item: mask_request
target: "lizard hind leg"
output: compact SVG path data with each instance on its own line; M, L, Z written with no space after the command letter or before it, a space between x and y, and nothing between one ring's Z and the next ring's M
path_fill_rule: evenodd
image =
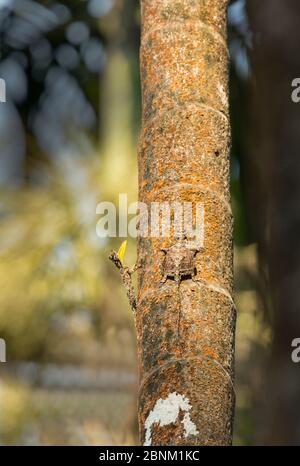
M161 286L163 284L167 281L168 277L167 275L163 275L162 279L160 281Z

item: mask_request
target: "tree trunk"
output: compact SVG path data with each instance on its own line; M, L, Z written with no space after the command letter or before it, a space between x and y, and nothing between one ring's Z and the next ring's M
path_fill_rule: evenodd
M204 206L204 248L196 254L197 275L195 279L183 277L179 284L170 277L162 285L162 248L177 244L174 236L154 238L149 235L138 240L138 257L142 264L138 279L138 306L136 318L140 372L139 417L141 442L146 445L231 445L234 402L233 380L235 309L232 297L233 276L232 215L230 206L229 177L230 126L228 115L228 54L226 42L226 14L227 0L142 0L141 74L142 86L142 130L139 151L139 200L147 205L149 211L152 202L187 202Z

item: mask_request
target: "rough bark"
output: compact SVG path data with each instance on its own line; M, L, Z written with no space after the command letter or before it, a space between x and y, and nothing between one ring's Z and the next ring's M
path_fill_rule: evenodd
M138 257L142 265L138 280L138 304L136 319L140 371L139 418L141 442L148 445L225 445L231 444L234 400L233 380L235 309L232 298L233 275L232 256L232 215L230 206L229 175L230 126L228 116L228 53L226 43L226 14L227 0L142 0L141 72L142 88L142 128L139 152L139 200L150 206L151 202L173 201L199 203L204 206L205 218L204 250L196 255L197 278L202 281L182 280L180 286L171 279L160 285L162 255L160 249L176 243L175 238L139 238Z
M260 261L267 272L268 300L272 317L273 338L270 358L267 362L263 399L259 411L257 443L276 445L300 445L300 387L299 366L291 361L292 340L300 335L300 249L299 236L300 214L300 168L299 157L300 135L299 129L300 113L300 104L293 103L291 97L293 79L299 77L299 59L298 46L300 39L299 19L300 11L300 3L296 0L266 0L262 2L258 0L250 0L248 4L248 13L253 36L252 70L253 74L251 134L253 143L249 145L246 162L248 198L252 206L252 224L259 245Z

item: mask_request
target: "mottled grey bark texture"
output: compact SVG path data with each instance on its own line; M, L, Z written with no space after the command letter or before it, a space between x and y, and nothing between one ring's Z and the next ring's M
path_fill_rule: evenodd
M299 0L249 0L248 7L250 25L253 32L252 76L252 118L250 123L252 144L249 144L245 168L253 230L259 246L259 255L263 270L265 271L268 311L272 323L273 338L270 358L267 362L263 399L259 409L257 424L257 443L276 445L300 445L300 367L291 360L291 344L293 339L300 336L300 208L300 159L299 155L300 139L299 123L300 119L300 103L292 103L291 94L293 89L291 85L294 78L300 77L299 58L300 28L299 29L300 4Z
M161 247L169 247L177 241L173 238L139 238L138 255L142 265L138 281L138 303L136 317L140 371L139 418L141 442L150 445L227 445L231 443L234 402L233 382L235 310L232 298L233 275L232 256L232 215L230 206L229 171L230 129L228 113L228 54L226 42L226 16L227 0L142 0L141 74L143 103L142 116L142 130L139 151L139 200L145 203L169 201L200 203L204 206L205 220L204 250L196 255L197 283L191 279L182 280L179 287L171 278L161 285Z

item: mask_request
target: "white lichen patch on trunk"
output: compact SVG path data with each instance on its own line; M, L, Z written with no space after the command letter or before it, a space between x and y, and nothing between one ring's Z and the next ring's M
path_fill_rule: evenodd
M180 410L185 412L184 416L181 422L183 426L185 438L197 435L198 433L196 426L192 421L190 417L190 411L192 408L188 398L175 392L169 394L167 398L157 400L154 407L150 412L145 422L145 437L144 446L152 446L151 427L156 423L163 427L170 424L175 423L179 416Z
M228 101L227 94L225 90L223 85L220 83L218 83L217 87L218 91L221 101L224 106L224 107L228 107Z

